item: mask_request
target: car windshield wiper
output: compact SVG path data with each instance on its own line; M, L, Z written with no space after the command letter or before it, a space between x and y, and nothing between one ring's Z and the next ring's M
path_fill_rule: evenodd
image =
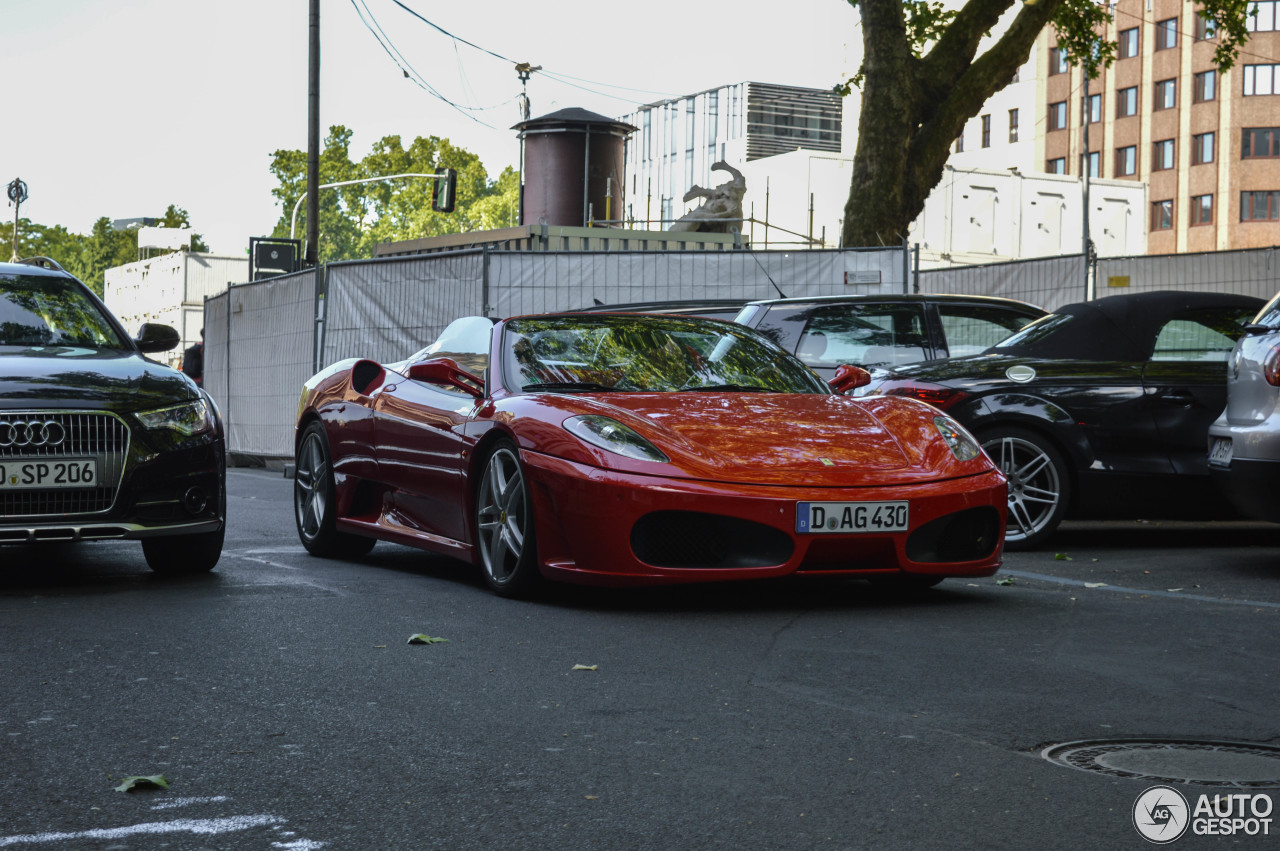
M544 391L585 392L628 392L623 389L594 382L546 382L522 385L522 391Z
M779 392L769 388L755 385L733 384L719 384L717 385L709 385L681 388L681 392L715 392L719 391L728 392Z

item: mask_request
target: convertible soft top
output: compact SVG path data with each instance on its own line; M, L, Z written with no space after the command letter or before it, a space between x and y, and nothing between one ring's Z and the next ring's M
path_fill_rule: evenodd
M997 345L990 350L1001 354L1050 359L1084 359L1100 361L1145 361L1151 356L1159 330L1171 317L1184 310L1211 307L1244 307L1259 310L1265 302L1250 296L1217 293L1170 291L1153 291L1113 296L1064 306L1036 324L1051 329L1042 334L1020 333L1011 338L1015 345ZM1071 321L1054 323L1057 316L1071 316Z

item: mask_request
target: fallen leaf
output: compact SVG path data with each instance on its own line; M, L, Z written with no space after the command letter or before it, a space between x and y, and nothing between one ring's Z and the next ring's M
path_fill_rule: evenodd
M1070 561L1074 560L1071 557L1064 553L1057 553L1055 556L1055 560Z
M1102 583L1100 582L1096 583L1092 583L1086 582L1084 587L1090 588L1094 588L1107 587L1107 583Z
M588 665L575 664L571 670L578 671L598 671L598 665L594 665L586 666Z
M1007 578L1002 578L996 581L996 585L1006 586L1010 586L1015 584L1014 579L1009 577L1005 577Z
M120 785L114 788L116 792L128 792L140 789L168 788L168 780L162 775L154 775L150 776L131 776L124 778Z
M425 634L415 634L410 636L407 643L412 644L429 644L444 643L449 641L448 639L439 637L432 637Z

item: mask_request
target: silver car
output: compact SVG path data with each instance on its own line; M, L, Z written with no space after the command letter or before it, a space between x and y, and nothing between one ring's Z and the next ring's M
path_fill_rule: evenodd
M1258 314L1234 347L1228 367L1228 396L1225 410L1211 426L1208 441L1210 473L1216 484L1237 508L1248 516L1280 523L1280 296L1279 292Z

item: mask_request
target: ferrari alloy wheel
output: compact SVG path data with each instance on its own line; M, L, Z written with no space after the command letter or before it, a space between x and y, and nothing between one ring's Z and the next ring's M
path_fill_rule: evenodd
M299 537L304 547L313 555L324 557L358 556L367 553L376 543L375 539L338 532L336 528L336 491L328 442L322 424L313 423L305 430L297 452L295 471L294 496L295 518Z
M515 445L505 439L495 449L486 462L477 490L476 509L477 546L486 584L499 595L513 597L527 595L540 578L537 562L532 509L528 489Z
M1062 455L1047 439L1029 430L1015 427L1000 427L983 433L980 439L984 449L1008 480L1008 516L1006 530L1006 547L1011 550L1032 548L1040 544L1054 532L1066 513L1070 492L1070 482Z

